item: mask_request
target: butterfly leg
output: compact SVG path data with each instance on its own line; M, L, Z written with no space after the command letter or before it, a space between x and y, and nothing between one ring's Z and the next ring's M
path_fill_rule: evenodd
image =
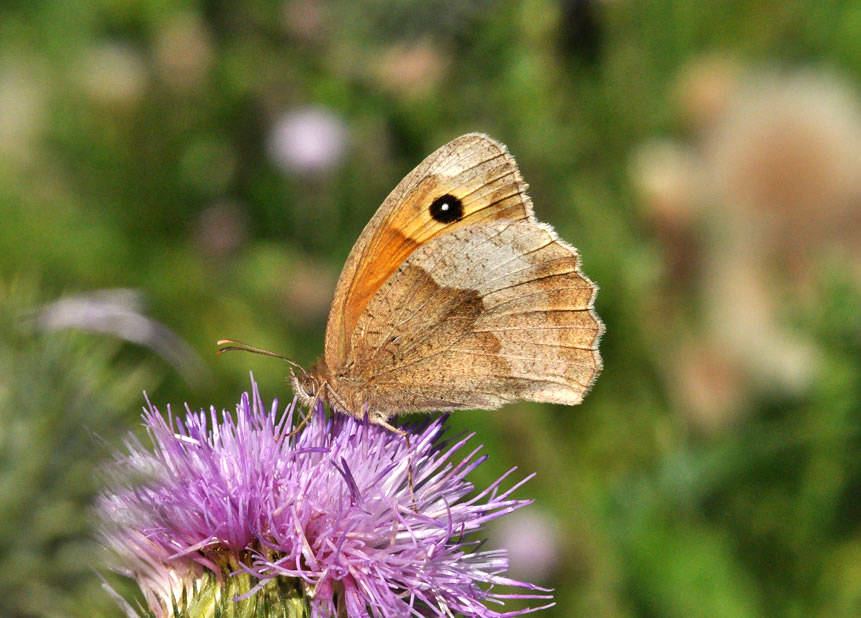
M321 399L321 393L323 389L328 387L328 382L323 382L315 391L315 393L309 405L308 410L298 425L288 434L288 438L292 437L298 434L308 422L314 411Z
M316 397L312 404L304 415L302 419L299 423L286 437L291 438L300 433L301 431L308 422L317 404Z

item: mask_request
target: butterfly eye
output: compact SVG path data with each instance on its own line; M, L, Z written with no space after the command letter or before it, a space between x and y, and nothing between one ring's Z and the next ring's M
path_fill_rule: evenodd
M316 396L318 388L317 381L311 376L307 374L301 376L299 380L299 386L306 396L312 398Z
M434 220L443 223L449 223L461 220L464 214L464 210L462 201L448 193L435 199L430 206L430 213Z

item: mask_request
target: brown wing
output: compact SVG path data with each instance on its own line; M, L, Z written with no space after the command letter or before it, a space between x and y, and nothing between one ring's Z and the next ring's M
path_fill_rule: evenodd
M383 285L414 251L441 234L483 221L532 219L532 205L525 193L526 189L515 162L504 146L484 135L469 134L458 138L439 148L402 180L386 199L360 235L347 260L338 282L327 325L324 360L329 368L336 369L349 360L349 346L356 324L370 301ZM459 200L463 208L462 216L451 222L438 221L431 215L430 208L434 201L448 194Z
M558 238L550 226L530 221L482 223L439 236L414 252L380 289L359 319L352 338L353 371L348 377L358 396L382 414L450 408L494 408L517 399L573 404L580 402L602 368L597 345L604 327L592 308L597 287L579 271L579 257L575 249Z

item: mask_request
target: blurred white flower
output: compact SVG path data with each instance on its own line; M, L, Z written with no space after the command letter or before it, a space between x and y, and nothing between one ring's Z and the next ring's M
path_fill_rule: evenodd
M347 147L348 131L341 117L323 108L317 107L310 107L290 111L277 120L271 129L268 139L268 152L273 162L278 168L287 173L316 174L329 171L336 167L342 160Z
M68 296L43 305L33 314L31 326L37 330L47 332L70 329L109 334L151 349L172 365L191 383L195 383L208 376L206 366L197 354L184 340L165 325L143 314L143 297L138 291L130 289L104 289L91 292Z

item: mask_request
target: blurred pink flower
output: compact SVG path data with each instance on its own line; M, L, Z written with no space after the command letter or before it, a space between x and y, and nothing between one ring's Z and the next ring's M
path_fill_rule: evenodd
M536 581L546 581L558 564L560 543L557 525L549 516L534 506L529 511L519 511L500 521L494 531L495 545L508 549L510 572L513 578L524 578Z
M340 163L346 151L348 131L341 117L321 107L310 107L290 111L277 120L271 130L268 140L268 152L275 165L285 173L312 174L330 171Z
M858 253L861 193L861 111L856 94L845 81L827 71L808 70L791 73L751 73L704 144L713 208L709 214L713 230L707 242L708 262L703 284L708 328L730 362L744 369L748 383L759 388L797 394L804 391L814 382L821 365L817 342L793 331L780 321L787 293L796 300L806 292L813 292L815 258L836 251Z
M196 226L197 241L200 247L208 256L216 258L225 257L233 254L243 245L247 238L247 222L244 210L236 203L226 200L222 200L211 205L199 214Z

